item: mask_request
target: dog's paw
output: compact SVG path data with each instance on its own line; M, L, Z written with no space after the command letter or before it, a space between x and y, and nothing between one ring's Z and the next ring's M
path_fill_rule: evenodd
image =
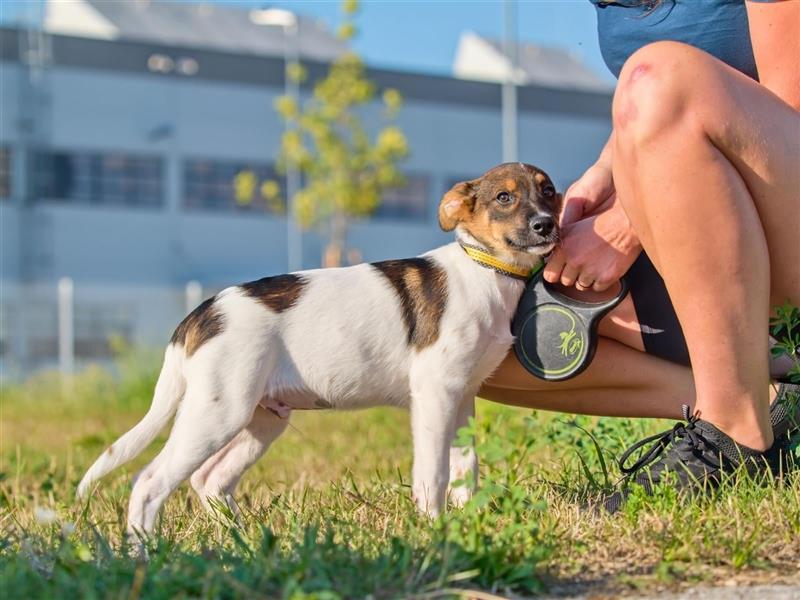
M138 562L147 562L149 559L149 554L146 543L146 538L132 530L130 530L126 533L124 551L128 557Z
M427 506L429 507L423 507L418 505L418 509L421 514L427 517L432 520L438 519L442 511L438 508Z
M471 487L467 485L458 485L460 486L451 487L448 491L448 498L452 505L458 508L462 508L471 498L473 494L473 491Z
M439 517L441 513L441 503L435 502L425 493L421 493L413 492L412 497L419 513L433 519L435 519Z

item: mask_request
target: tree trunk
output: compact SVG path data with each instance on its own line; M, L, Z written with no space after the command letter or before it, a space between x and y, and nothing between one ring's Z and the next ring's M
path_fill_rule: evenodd
M346 247L347 229L347 216L337 211L332 217L331 222L331 231L329 243L325 249L323 257L323 267L337 267L342 266Z

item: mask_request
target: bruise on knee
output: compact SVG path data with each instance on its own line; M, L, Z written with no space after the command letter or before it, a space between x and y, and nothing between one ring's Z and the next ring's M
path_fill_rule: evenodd
M637 65L632 71L625 84L627 86L633 85L636 81L646 74L651 70L651 64L644 62Z
M618 93L618 102L614 112L615 125L618 129L623 130L632 122L635 121L639 114L639 110L634 97L633 89L637 81L649 73L652 67L649 63L643 62L634 67L630 74L625 79L622 85L621 95Z

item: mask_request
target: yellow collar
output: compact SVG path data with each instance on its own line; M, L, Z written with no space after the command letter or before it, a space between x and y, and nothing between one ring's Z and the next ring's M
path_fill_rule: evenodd
M492 269L501 274L514 278L526 281L533 277L539 270L543 263L532 269L525 269L503 261L481 248L460 242L463 249L470 258L481 266Z

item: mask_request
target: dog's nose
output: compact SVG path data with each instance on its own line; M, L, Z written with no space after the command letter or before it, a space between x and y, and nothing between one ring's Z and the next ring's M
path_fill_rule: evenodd
M530 228L536 233L542 236L547 236L552 232L555 226L555 220L550 216L539 216L531 218L530 222Z

